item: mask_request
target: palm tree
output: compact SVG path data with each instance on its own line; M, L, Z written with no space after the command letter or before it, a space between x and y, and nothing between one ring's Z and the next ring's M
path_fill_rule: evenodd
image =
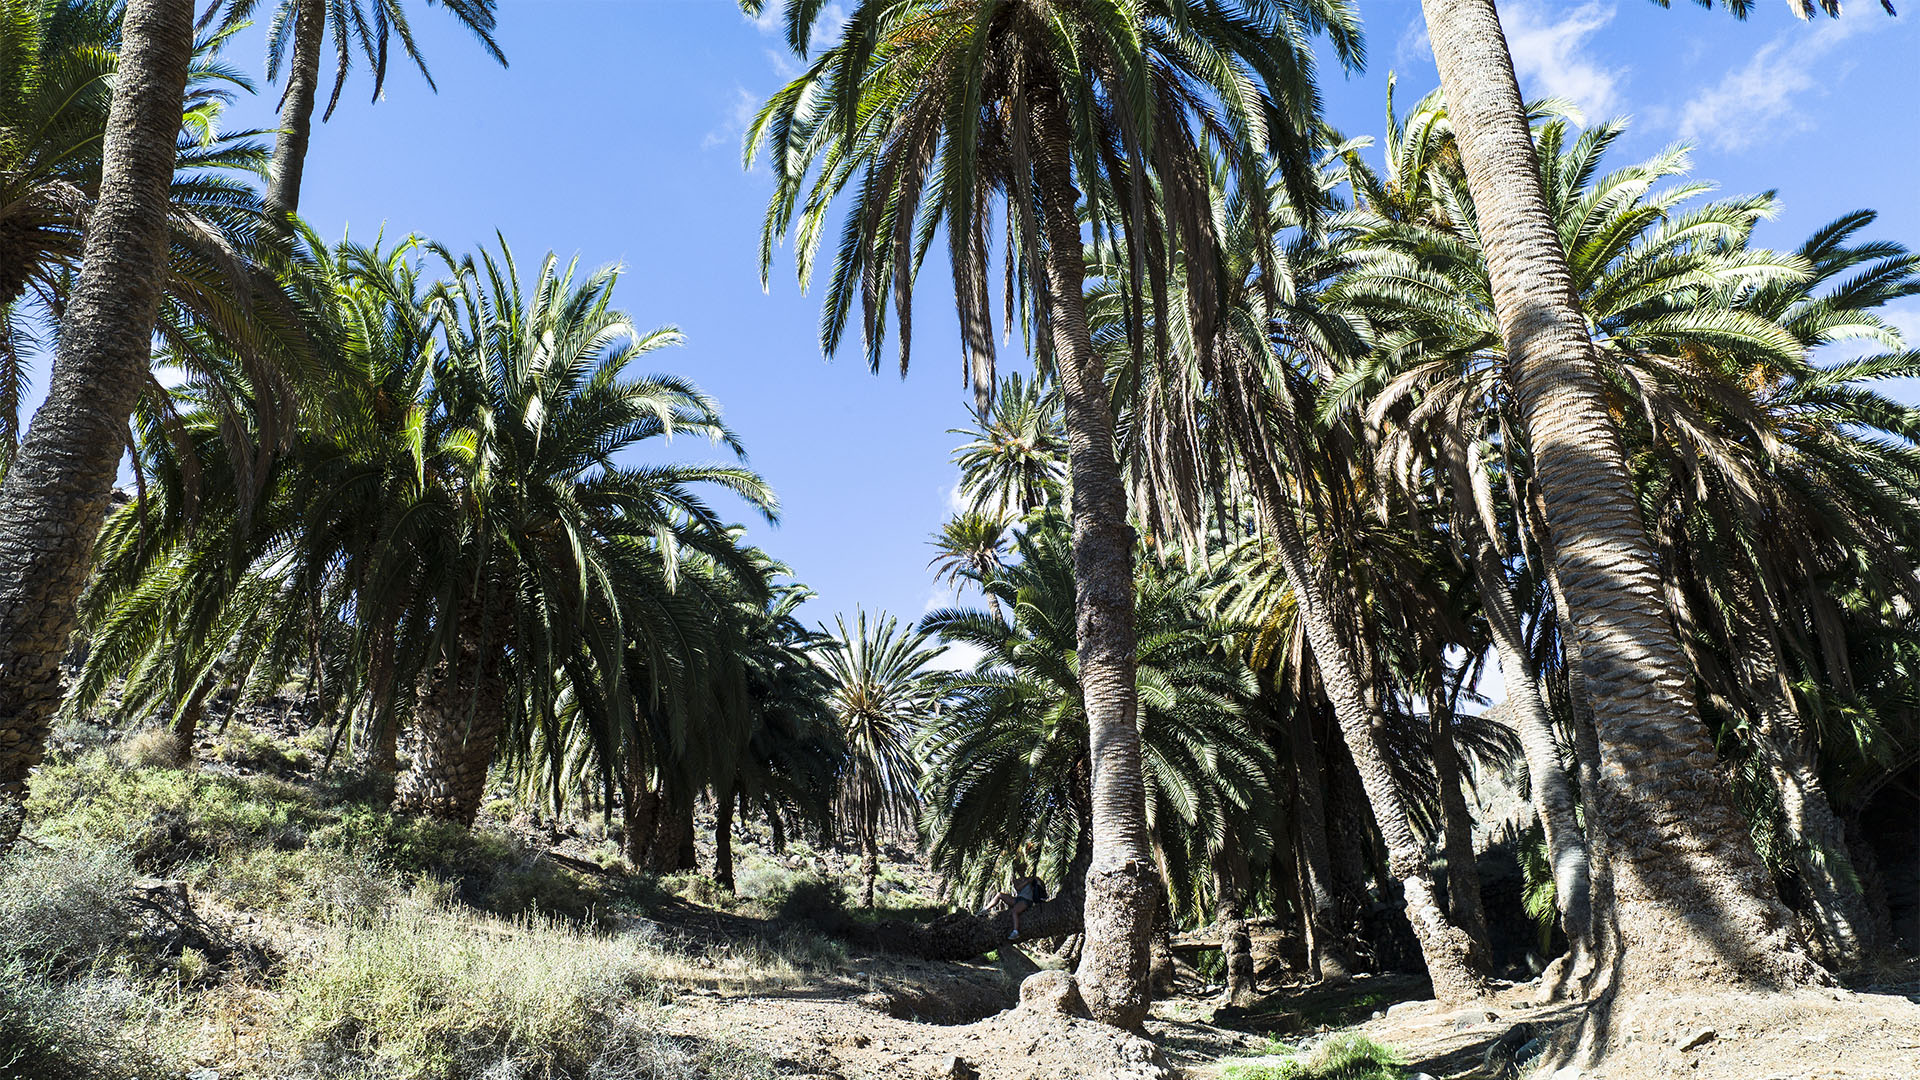
M24 350L34 334L30 321L54 321L65 306L81 259L86 215L98 197L113 78L121 45L121 6L109 0L9 0L0 6L0 212L0 470L16 448L26 373ZM195 325L216 327L229 338L244 339L256 330L250 303L262 283L248 262L262 211L249 181L266 157L253 132L220 132L220 114L235 92L252 90L244 79L214 58L224 40L217 34L198 41L188 75L168 219L170 255L160 319L163 334L177 345Z
M842 829L852 833L862 848L863 905L872 908L878 865L878 839L883 829L896 834L912 829L920 800L920 778L912 747L920 729L937 709L937 684L927 666L945 650L927 642L932 633L925 629L901 631L896 618L882 614L871 622L860 610L850 628L843 616L835 616L835 630L820 660L832 681L829 705L838 721L848 754L835 796L836 815Z
M963 579L984 589L1002 566L1009 531L1003 521L976 511L969 511L955 516L944 524L931 542L938 553L930 563L936 570L936 581L943 581L951 587L957 587ZM1004 617L998 598L989 592L987 600L996 618Z
M1034 527L1017 538L1018 558L984 588L1010 607L1013 621L975 609L936 610L921 623L949 643L966 643L982 652L973 670L954 675L945 686L947 704L924 734L930 862L975 899L1005 879L1009 862L1022 861L1045 880L1056 882L1061 903L1076 903L1093 844L1087 716L1074 670L1077 647L1071 555L1064 522L1057 513L1036 518ZM1230 651L1228 633L1204 615L1195 578L1148 563L1139 574L1140 656L1136 672L1149 825L1176 912L1189 915L1204 903L1230 855L1265 864L1273 812L1273 759L1244 706L1255 690L1249 673Z
M323 120L331 117L353 63L356 43L373 72L372 101L382 97L391 41L395 38L431 88L438 90L419 50L401 0L276 0L268 31L267 81L277 81L283 59L287 64L287 84L282 96L280 123L266 195L267 206L281 216L297 212L318 90L327 29L333 29L336 59L333 86ZM437 0L450 16L471 32L489 55L505 67L507 61L494 39L496 0ZM221 0L202 18L205 24L225 12L219 26L228 33L250 21L261 0Z
M1696 709L1688 664L1665 607L1657 561L1634 499L1624 454L1595 370L1593 344L1542 187L1527 119L1494 0L1422 0L1427 26L1482 238L1509 374L1526 427L1586 690L1607 764L1595 806L1614 854L1615 893L1625 971L1654 980L1717 978L1791 985L1815 977L1812 965L1790 931L1790 921L1711 762L1713 749Z
M1060 501L1064 490L1067 451L1057 394L1043 389L1038 379L1023 380L1018 372L1004 376L996 390L991 411L974 410L972 427L949 431L969 439L954 451L954 461L961 471L960 492L973 512L994 514L1004 518L1019 517Z
M41 758L60 692L60 664L76 622L76 610L125 441L126 422L147 379L150 344L165 281L170 193L183 98L194 45L192 0L128 0L103 153L99 199L90 214L80 275L64 314L47 398L0 485L0 851L9 850L21 827L28 774Z
M1002 207L1010 303L1019 302L1040 363L1060 384L1068 442L1080 628L1079 657L1093 751L1094 864L1088 880L1087 944L1077 976L1095 1018L1132 1028L1147 1014L1148 941L1158 892L1150 850L1135 712L1132 541L1104 363L1092 344L1084 302L1083 218L1122 241L1135 264L1165 263L1143 209L1148 200L1175 200L1180 238L1202 246L1210 212L1188 200L1201 131L1228 148L1237 167L1263 175L1268 152L1284 161L1289 182L1303 182L1318 129L1310 34L1326 32L1349 65L1362 57L1358 28L1345 6L1256 3L1227 6L1183 0L982 3L977 0L866 0L855 8L841 38L769 101L748 132L748 161L764 140L777 182L762 238L763 268L778 237L795 227L800 279L806 285L833 198L852 184L857 190L827 293L821 340L833 352L862 294L860 328L871 365L878 369L891 305L897 313L901 366L908 364L912 285L930 237L944 228L976 410L986 412L995 380L987 267L994 205ZM823 4L794 0L787 5L789 44L804 55ZM1134 323L1144 331L1144 296ZM1142 272L1142 286L1164 280Z
M614 457L646 440L690 433L743 452L712 401L682 378L627 374L634 360L681 338L672 328L642 334L610 304L618 273L611 267L580 278L550 255L524 285L505 245L499 254L457 260L443 251L451 276L434 305L441 313L444 347L431 387L433 458L429 470L440 477L440 527L409 554L436 608L438 660L419 701L420 751L395 796L401 807L466 823L474 818L498 737L507 724L551 724L562 681L583 668L558 668L548 659L590 653L603 680L620 671L628 637L617 587L619 562L639 550L657 561L667 586L677 585L683 549L728 563L739 558L730 532L698 493L706 485L732 492L773 520L777 506L766 484L742 466L681 464L621 465Z

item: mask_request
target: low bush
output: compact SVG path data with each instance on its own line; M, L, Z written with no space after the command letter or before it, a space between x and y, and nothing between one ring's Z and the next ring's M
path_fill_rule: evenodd
M112 852L50 850L23 843L0 864L0 1005L0 1080L131 1080L136 1077L174 1077L172 1011L140 983L133 951L137 921L128 906L136 874L128 860Z
M1273 1063L1230 1064L1223 1073L1227 1080L1401 1080L1404 1074L1402 1058L1392 1048L1357 1033L1334 1033L1317 1044L1307 1056ZM1290 1049L1282 1045L1274 1048L1285 1054Z
M21 843L0 865L0 960L16 963L45 977L65 977L112 962L127 946L133 923L127 907L136 874L126 859L107 851L78 852L46 849Z

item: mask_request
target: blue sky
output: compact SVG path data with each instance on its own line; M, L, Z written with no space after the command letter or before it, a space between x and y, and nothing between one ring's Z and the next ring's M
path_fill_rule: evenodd
M858 604L912 618L948 597L932 587L926 539L951 509L953 435L967 414L950 300L932 273L919 299L912 375L870 375L856 352L823 363L817 343L818 298L799 295L786 251L765 294L759 286L757 232L771 180L740 168L740 136L754 109L793 69L771 19L756 26L729 0L501 0L499 39L512 65L501 71L436 7L409 5L440 93L395 62L383 102L368 104L365 70L356 71L334 118L314 133L301 209L324 236L423 233L458 249L491 242L498 229L525 262L550 249L590 264L625 264L616 300L642 325L678 324L687 346L657 355L659 367L691 376L716 397L784 504L782 525L754 536L820 594L804 614L817 621ZM1679 0L1666 12L1646 0L1513 0L1500 5L1526 92L1571 97L1593 118L1630 115L1634 126L1616 161L1637 160L1678 139L1696 143L1694 174L1734 193L1778 189L1785 208L1762 239L1785 248L1839 213L1865 206L1882 211L1874 235L1920 246L1920 21L1885 18L1874 3L1856 0L1847 18L1804 25L1775 0L1744 24ZM1437 83L1416 0L1360 0L1371 60L1364 74L1323 73L1330 118L1350 134L1379 132L1388 72L1397 72L1401 102L1410 103ZM232 112L233 126L272 126L277 89L267 89ZM230 56L258 77L264 51L257 31L237 41ZM1920 339L1920 302L1899 313L1912 336Z

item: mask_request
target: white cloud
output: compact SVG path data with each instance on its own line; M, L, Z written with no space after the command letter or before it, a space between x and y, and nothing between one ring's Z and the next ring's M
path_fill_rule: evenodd
M1821 94L1832 80L1831 73L1820 72L1821 62L1848 38L1866 28L1872 20L1856 18L1825 21L1811 31L1796 27L1760 47L1744 65L1727 72L1717 84L1695 94L1678 112L1676 128L1681 139L1729 152L1742 150L1763 139L1811 128L1813 122L1798 108L1803 97Z
M1603 120L1615 115L1620 105L1619 83L1625 70L1605 68L1586 54L1589 40L1612 21L1616 12L1615 3L1589 0L1574 6L1544 5L1533 0L1502 6L1502 20L1517 74L1527 97L1550 96L1568 99L1579 106L1589 120Z
M932 669L943 671L959 671L972 670L985 653L979 646L964 642L957 642L947 645L945 651L927 665Z
M952 485L943 488L943 496L947 512L951 516L956 516L966 512L970 508L968 500L964 497L962 478L956 477Z
M748 126L760 108L761 100L744 86L736 84L734 98L726 110L725 117L720 126L708 132L702 140L702 150L711 150L725 145L738 151Z

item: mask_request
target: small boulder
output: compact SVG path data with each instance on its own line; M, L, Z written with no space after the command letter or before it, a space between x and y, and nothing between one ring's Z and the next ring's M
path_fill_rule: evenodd
M1468 1009L1455 1014L1453 1029L1457 1031L1463 1031L1473 1027L1493 1023L1498 1019L1497 1014L1485 1009Z
M1034 1015L1089 1018L1090 1014L1072 975L1066 971L1046 970L1029 976L1021 983L1019 1009Z
M1717 1032L1711 1028L1702 1028L1680 1043L1679 1048L1682 1052L1690 1051L1702 1046L1716 1038Z
M936 1074L939 1080L979 1080L980 1074L976 1068L959 1055L949 1055L945 1060Z

